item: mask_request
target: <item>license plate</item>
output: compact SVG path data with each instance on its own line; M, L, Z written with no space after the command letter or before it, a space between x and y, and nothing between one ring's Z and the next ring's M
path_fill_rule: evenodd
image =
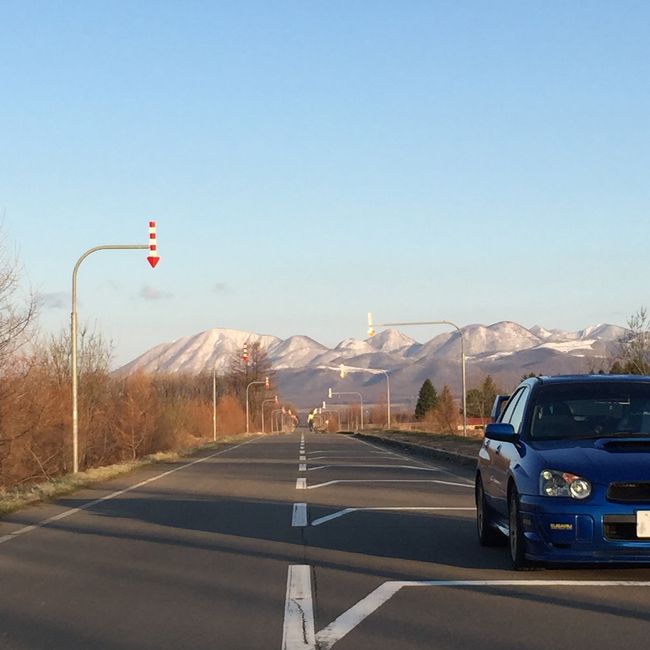
M650 511L638 511L636 516L637 530L637 538L650 538Z

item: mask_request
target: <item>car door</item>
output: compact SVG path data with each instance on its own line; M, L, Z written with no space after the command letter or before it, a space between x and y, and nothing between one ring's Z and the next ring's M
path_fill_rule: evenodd
M491 465L492 469L491 484L494 508L505 517L508 509L507 498L508 478L511 465L519 461L519 453L515 444L509 442L491 441ZM516 392L506 408L500 422L512 424L515 433L520 433L530 391L529 386L524 386Z

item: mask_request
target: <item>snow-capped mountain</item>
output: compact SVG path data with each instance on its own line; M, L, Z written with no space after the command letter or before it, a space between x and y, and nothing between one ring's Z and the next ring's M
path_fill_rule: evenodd
M383 373L353 371L344 381L331 371L341 363L361 369L380 369L389 372L393 399L407 403L414 400L423 381L429 377L436 386L449 385L453 392L460 393L460 334L455 330L442 333L422 344L394 329L386 330L367 340L347 338L332 349L306 336L298 335L285 339L230 329L214 329L159 345L117 370L118 375L140 371L150 373L176 373L227 372L232 358L246 344L261 343L276 371L279 390L300 407L321 402L328 386L335 385L342 391L367 389L369 400L381 397L385 380ZM462 328L467 374L467 388L477 385L489 373L504 390L510 390L523 374L531 372L546 374L582 373L609 369L617 342L627 330L616 325L600 324L574 332L568 332L536 326L529 329L509 320L489 325L473 324Z

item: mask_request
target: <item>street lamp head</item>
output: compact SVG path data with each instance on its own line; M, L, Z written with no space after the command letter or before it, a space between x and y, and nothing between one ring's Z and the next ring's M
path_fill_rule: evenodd
M373 338L376 334L376 332L373 324L373 320L372 313L368 312L368 336Z

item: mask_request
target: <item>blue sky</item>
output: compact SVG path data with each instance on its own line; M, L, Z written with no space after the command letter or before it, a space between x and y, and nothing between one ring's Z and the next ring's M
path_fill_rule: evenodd
M650 238L650 39L650 4L643 2L426 2L422 1L234 2L1 1L0 6L0 210L7 246L18 253L28 282L45 297L40 323L49 332L68 325L71 270L77 258L92 245L147 243L147 220L158 219L161 263L153 272L140 252L99 253L85 261L79 276L79 319L96 325L114 343L117 366L156 344L216 326L280 335L305 334L331 346L347 336L365 337L366 311L373 310L377 321L447 319L462 325L509 320L571 330L602 322L621 324L649 299L646 245ZM406 333L425 341L441 330L410 329Z

